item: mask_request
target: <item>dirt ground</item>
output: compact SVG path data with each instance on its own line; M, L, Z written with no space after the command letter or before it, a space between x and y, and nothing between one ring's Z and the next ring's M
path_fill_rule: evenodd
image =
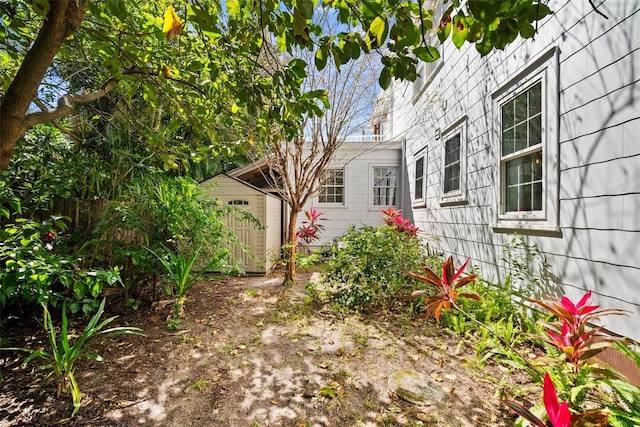
M54 385L34 363L22 368L23 353L0 352L0 369L4 377L0 385L0 426L48 426L56 424L79 426L290 426L294 427L405 426L512 426L514 418L499 402L496 392L501 384L518 383L518 379L499 366L479 367L475 354L456 337L418 317L385 315L338 317L327 305L305 302L304 284L309 280L309 274L302 274L297 284L290 288L282 287L280 277L245 277L199 283L190 290L186 304L186 317L177 331L168 330L165 319L171 307L130 310L116 320L120 325L138 326L144 330L145 336L121 336L94 343L90 349L104 356L104 363L83 359L76 367L76 376L83 394L82 409L70 420L72 405L68 394L56 399ZM403 401L389 391L388 376L402 368L422 372L434 379L445 393L445 399L438 403L419 406ZM45 346L42 334L35 336L33 324L23 328L13 325L4 335L15 346Z

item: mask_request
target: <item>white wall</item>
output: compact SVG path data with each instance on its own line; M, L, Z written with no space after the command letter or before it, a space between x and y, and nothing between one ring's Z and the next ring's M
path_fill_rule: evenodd
M382 141L384 142L364 142L344 143L337 152L329 168L345 168L345 201L344 205L319 203L316 195L305 205L304 210L314 208L324 213L322 224L326 229L320 234L320 239L312 246L319 246L345 234L350 224L359 227L365 225L382 225L381 212L381 207L374 207L372 204L373 188L372 166L398 166L399 180L401 181L401 145L396 142ZM298 219L298 228L306 218L302 212ZM398 203L400 203L402 181L398 189Z
M516 40L505 52L497 51L482 59L473 46L465 45L459 52L450 43L445 46L443 66L419 99L412 99L413 91L409 83L393 82L393 138L406 140L406 168L409 196L405 209L428 235L430 245L462 260L468 255L488 279L504 279L503 245L511 239L511 232L518 231L545 253L549 269L545 273L571 297L579 297L587 290L594 291L594 300L602 306L629 310L630 318L605 318L606 327L640 341L640 331L636 326L640 320L640 23L640 0L608 0L598 7L609 19L597 15L586 0L552 0L549 5L556 13L541 23L534 41ZM496 149L495 93L511 78L553 48L557 48L559 101L556 117L559 124L555 137L547 140L549 152L557 152L545 164L548 190L558 190L550 209L557 209L558 217L555 226L542 231L495 228L498 209L499 154ZM442 139L436 139L437 129L442 130L466 114L467 131L466 146L467 203L441 206ZM414 153L427 147L427 193L424 207L410 206L414 193Z

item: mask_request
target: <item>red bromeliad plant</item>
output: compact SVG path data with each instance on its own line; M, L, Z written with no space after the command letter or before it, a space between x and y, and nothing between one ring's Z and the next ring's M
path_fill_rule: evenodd
M432 316L439 320L440 315L443 308L450 309L451 307L459 297L464 297L478 300L482 299L478 295L469 293L458 293L458 289L466 285L475 281L475 275L462 275L469 261L469 258L456 272L453 262L453 258L449 256L443 265L441 278L427 266L423 266L424 275L413 273L407 274L411 277L422 281L435 287L437 291L436 295L427 297L425 300L427 317ZM418 296L426 294L428 290L413 291L412 296Z
M416 237L420 229L410 222L408 219L403 218L401 210L396 209L392 207L387 207L389 208L381 210L385 224L394 227L398 232L407 234L410 238Z

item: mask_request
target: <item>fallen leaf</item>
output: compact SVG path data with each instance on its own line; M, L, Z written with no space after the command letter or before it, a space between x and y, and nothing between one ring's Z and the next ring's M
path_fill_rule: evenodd
M278 405L278 401L276 400L272 400L269 402L273 405Z
M445 378L450 379L448 380L454 381L458 378L457 377L455 374L445 374Z

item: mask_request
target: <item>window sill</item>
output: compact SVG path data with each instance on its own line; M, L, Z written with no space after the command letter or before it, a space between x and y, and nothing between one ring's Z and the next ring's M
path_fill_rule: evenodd
M440 207L454 206L463 205L467 205L468 203L467 197L463 195L454 195L450 196L442 196L439 201Z
M556 237L560 238L563 237L562 231L560 227L555 225L550 225L545 222L538 222L534 220L529 221L517 220L502 220L491 226L492 230L496 233L516 233L526 235L531 235L551 237Z

